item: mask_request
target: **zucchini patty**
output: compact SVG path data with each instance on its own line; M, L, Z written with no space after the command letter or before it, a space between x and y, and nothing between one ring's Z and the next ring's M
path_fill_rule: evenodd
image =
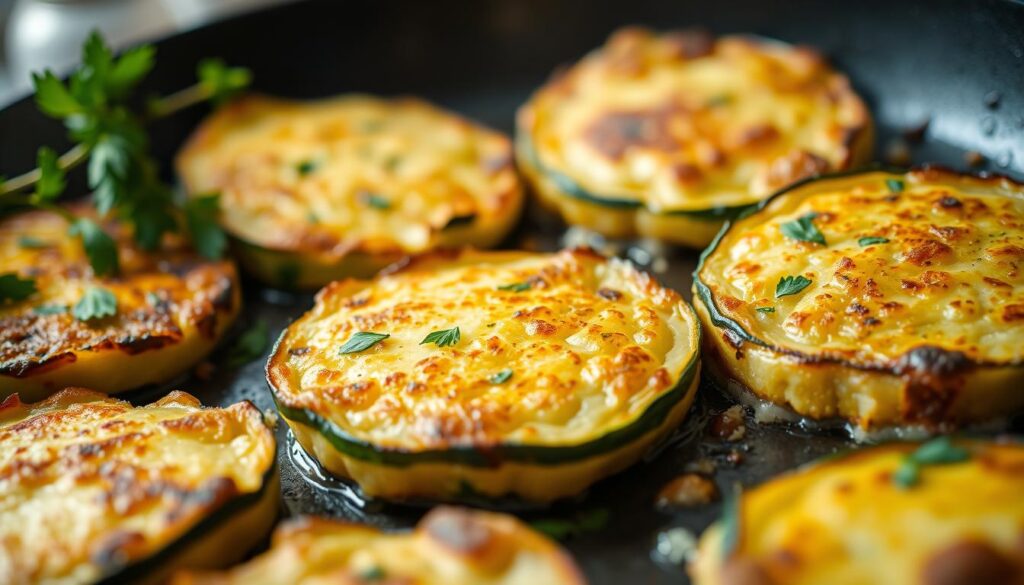
M412 533L387 534L369 526L315 518L300 518L283 525L275 533L271 550L249 562L222 574L179 574L172 585L275 585L279 584L312 585L319 583L396 583L426 585L582 585L585 581L569 556L549 539L535 532L513 517L501 514L439 506L426 515Z
M167 236L160 251L149 253L137 248L129 231L116 222L104 222L105 229L117 242L122 267L118 276L96 277L79 240L68 235L68 224L60 215L46 211L32 211L0 219L0 274L16 273L21 279L34 278L36 292L22 301L0 303L0 398L19 392L23 401L38 400L69 385L103 387L112 393L165 382L190 368L212 350L233 322L240 308L240 292L235 267L230 261L206 261L193 252L177 237ZM77 215L89 215L90 208L79 204L73 207Z
M492 496L514 493L527 500L546 501L576 494L596 480L630 465L683 420L698 382L698 324L688 303L624 261L605 259L588 249L550 254L463 251L426 255L371 281L348 280L333 283L319 293L314 308L292 324L280 338L266 369L279 409L303 447L333 473L356 480L366 495L394 499L413 498L452 499L466 492Z
M708 529L701 539L698 557L691 569L696 585L857 585L883 583L910 585L1018 585L1024 582L1024 449L1019 443L952 442L942 438L922 445L894 444L859 451L783 475L749 491L728 507L722 521Z
M613 237L643 236L700 248L711 240L724 219L802 177L857 165L871 157L872 134L870 114L845 77L833 70L813 50L755 37L729 36L716 39L705 33L684 30L659 35L640 28L627 28L614 33L608 43L542 87L519 112L516 141L518 162L543 202L571 222Z
M524 196L514 167L508 138L416 99L386 99L355 95L313 102L297 102L252 96L217 111L201 125L177 159L178 172L189 193L197 196L212 192L221 193L223 227L234 237L242 266L266 282L285 287L318 287L338 278L367 277L403 256L443 247L470 245L485 247L496 245L516 223Z
M741 383L759 397L816 419L843 418L865 431L892 425L911 425L934 429L1011 414L1024 408L1024 393L1016 391L1024 381L1024 212L1024 186L1000 177L979 178L928 168L903 174L868 172L834 176L802 183L772 198L761 210L728 225L704 254L695 276L696 308L707 330L706 342L722 375Z
M148 406L137 407L89 390L68 388L39 403L25 404L15 394L0 405L0 582L12 585L35 583L83 584L101 582L159 583L176 567L218 567L236 560L259 541L272 525L278 500L274 437L257 408L247 401L224 408L202 408L195 397L176 391Z

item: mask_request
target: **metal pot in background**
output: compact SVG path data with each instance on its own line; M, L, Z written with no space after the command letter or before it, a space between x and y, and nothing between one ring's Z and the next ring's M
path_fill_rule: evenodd
M219 18L280 2L285 0L13 0L4 35L5 63L6 79L0 80L0 105L27 92L31 89L30 73L48 68L63 74L79 61L82 43L92 30L100 30L112 47L119 48L196 27Z

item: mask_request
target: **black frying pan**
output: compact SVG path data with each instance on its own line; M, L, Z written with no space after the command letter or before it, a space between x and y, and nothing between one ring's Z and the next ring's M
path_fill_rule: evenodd
M213 55L254 70L257 91L295 97L315 97L350 91L421 95L506 131L511 131L514 111L557 65L573 61L602 42L615 27L635 23L660 28L703 26L715 32L751 32L817 47L850 76L858 90L868 99L879 127L878 152L880 159L902 133L928 121L922 142L911 147L911 160L966 168L965 153L972 150L986 156L984 168L1024 178L1024 4L1009 1L867 0L840 3L809 0L720 0L716 2L572 0L395 1L310 2L274 9L210 26L159 42L158 67L146 88L163 94L192 83L196 61ZM611 518L603 530L574 537L565 543L594 584L685 582L682 569L651 560L657 532L680 525L698 533L719 513L717 504L677 513L658 512L652 505L657 490L694 460L705 456L719 464L715 479L724 490L737 481L750 485L819 456L852 446L844 437L748 424L748 435L738 444L718 442L702 432L709 415L730 403L706 383L692 415L670 446L631 469L594 486L584 498L543 511L517 511L527 519L565 517L606 508ZM387 527L410 526L422 509L359 503L356 493L338 482L309 480L310 472L298 470L282 425L280 431L284 513L313 513L356 518ZM62 127L40 116L27 98L0 112L0 175L13 176L33 166L37 146L64 144ZM238 370L220 369L211 381L184 380L177 384L212 405L249 398L262 408L273 408L258 361ZM247 282L247 316L267 318L274 333L311 304L311 297L272 293ZM204 112L195 109L153 127L153 148L169 176L172 155ZM670 269L659 277L688 297L696 252L678 250L669 253ZM557 246L557 233L530 213L519 232L505 244L514 248L527 233L548 247ZM137 403L153 398L151 391L128 396ZM744 461L733 466L729 452L736 449Z

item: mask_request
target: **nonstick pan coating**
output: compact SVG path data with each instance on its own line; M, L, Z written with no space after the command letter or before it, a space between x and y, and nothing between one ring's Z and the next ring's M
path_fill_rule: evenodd
M910 151L914 163L935 162L965 170L967 150L986 156L986 169L1024 178L1024 3L991 0L970 3L958 0L823 2L813 0L686 2L563 0L308 2L280 7L196 30L158 42L158 64L145 89L165 93L192 83L196 61L213 55L255 71L255 91L308 99L351 91L423 96L510 133L515 109L558 65L574 61L622 24L641 24L660 29L701 26L718 33L751 32L816 47L847 73L869 102L879 127L877 153L881 159L894 139L928 121L924 139ZM718 503L671 514L654 509L657 490L699 458L717 463L716 482L723 491L738 482L749 486L822 455L853 447L844 437L749 423L746 437L736 444L716 440L703 433L709 416L731 402L705 382L693 413L670 446L634 467L593 487L585 498L546 510L516 510L525 519L569 518L606 509L610 517L604 529L576 536L565 542L593 584L685 583L683 569L654 561L651 554L659 531L682 526L698 534L718 515ZM326 491L297 472L283 424L279 429L283 514L315 513L353 518L386 527L411 526L423 508L353 504L356 495L333 483ZM42 117L27 98L0 112L0 175L12 176L32 166L37 146L65 144L61 126ZM263 376L263 359L238 369L218 368L211 380L183 379L174 384L212 405L250 399L263 409L274 409ZM245 320L266 319L274 335L312 304L312 297L265 290L248 281ZM152 145L169 179L172 155L205 112L196 109L155 125ZM558 247L562 227L531 210L506 248L531 243L550 250ZM657 276L688 298L697 252L668 250L668 269ZM149 390L126 396L137 403L149 400L159 391Z

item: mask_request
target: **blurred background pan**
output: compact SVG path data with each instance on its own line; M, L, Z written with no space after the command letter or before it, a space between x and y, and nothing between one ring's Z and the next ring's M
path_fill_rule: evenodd
M877 159L890 162L935 162L966 171L970 165L1024 179L1024 4L1007 0L863 0L851 4L811 0L687 2L564 0L391 0L290 3L210 25L158 42L158 65L145 89L164 94L192 83L196 61L213 55L254 70L256 91L308 99L350 91L420 95L510 133L515 109L559 65L572 62L604 41L611 31L628 23L661 29L700 26L717 33L751 32L817 48L849 75L858 91L868 99L879 128ZM585 498L546 510L519 511L526 520L568 521L582 530L564 542L593 583L679 583L684 575L678 558L686 549L665 546L665 540L680 541L681 528L697 534L718 514L718 503L669 513L653 506L659 489L697 460L706 459L717 467L713 478L723 491L738 481L750 485L822 455L853 446L841 435L818 435L791 428L749 425L743 440L730 443L709 436L704 429L709 417L730 404L714 388L705 384L695 414L667 447L637 466L595 486ZM284 513L318 513L364 520L383 527L410 526L423 508L359 504L358 495L341 483L319 478L294 454L281 426L280 432ZM33 166L37 146L65 144L63 128L39 115L30 99L21 99L0 113L0 175L13 176ZM175 384L214 405L249 398L262 408L272 408L260 360L236 370L219 367L211 380L184 379ZM247 283L248 317L267 319L273 334L311 305L311 297L264 290ZM169 177L171 157L204 112L197 108L153 126L153 147ZM557 248L562 229L530 212L506 248L529 242L544 248ZM696 252L668 251L658 277L688 297ZM631 256L645 264L650 258L635 249ZM139 402L157 391L127 396Z

